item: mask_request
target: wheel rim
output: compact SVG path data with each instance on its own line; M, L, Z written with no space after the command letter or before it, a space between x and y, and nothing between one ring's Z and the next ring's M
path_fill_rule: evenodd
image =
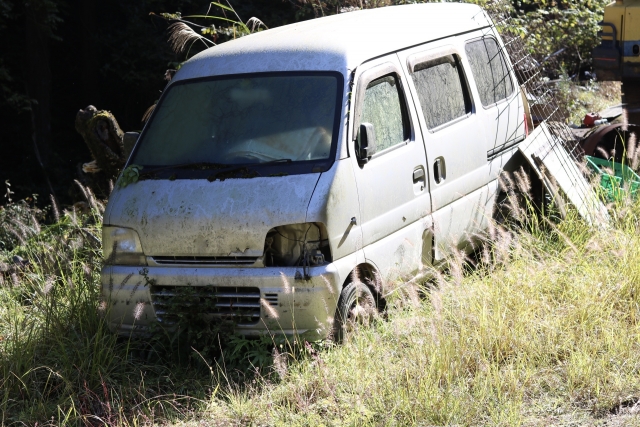
M345 324L345 331L350 332L356 329L361 325L368 325L377 311L375 302L372 293L366 288L362 288L366 285L359 284L356 289L353 300L349 307Z

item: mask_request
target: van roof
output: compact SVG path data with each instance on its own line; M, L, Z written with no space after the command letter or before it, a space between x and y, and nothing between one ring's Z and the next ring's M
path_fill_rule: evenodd
M350 12L296 23L256 33L207 49L186 62L176 75L174 81L200 77L257 72L336 70L346 75L357 66L370 59L411 46L453 35L480 29L491 25L491 20L481 8L475 5L458 3L433 3L394 6Z

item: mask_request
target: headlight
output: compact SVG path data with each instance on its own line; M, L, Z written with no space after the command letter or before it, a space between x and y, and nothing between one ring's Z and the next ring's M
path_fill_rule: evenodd
M138 234L134 230L126 228L109 226L103 226L103 253L105 264L118 265L147 265Z
M269 267L282 266L301 266L310 267L325 264L325 262L331 262L331 254L326 227L321 223L300 223L285 225L273 228L268 232L265 241L264 260L265 266Z

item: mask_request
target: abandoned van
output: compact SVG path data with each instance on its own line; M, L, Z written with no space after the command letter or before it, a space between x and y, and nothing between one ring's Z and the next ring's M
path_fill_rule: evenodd
M137 180L119 179L104 215L102 288L109 305L110 327L123 333L148 327L153 322L172 325L182 310L200 313L215 322L233 321L237 332L248 336L266 333L296 334L309 340L342 335L344 327L357 312L356 304L372 304L384 298L384 285L444 258L448 248L465 246L469 238L487 227L499 189L497 178L525 136L523 100L501 40L486 13L476 5L445 3L398 6L351 12L260 32L208 49L186 62L169 84L131 154L127 167L138 170Z

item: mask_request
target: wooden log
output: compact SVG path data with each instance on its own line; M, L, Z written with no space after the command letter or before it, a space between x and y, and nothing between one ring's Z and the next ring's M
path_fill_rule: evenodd
M76 116L75 125L77 131L81 134L91 153L98 169L93 168L94 171L102 171L107 179L114 180L122 169L130 153L131 147L126 148L123 141L124 133L119 126L113 114L108 111L98 110L91 105L86 108L79 110Z

